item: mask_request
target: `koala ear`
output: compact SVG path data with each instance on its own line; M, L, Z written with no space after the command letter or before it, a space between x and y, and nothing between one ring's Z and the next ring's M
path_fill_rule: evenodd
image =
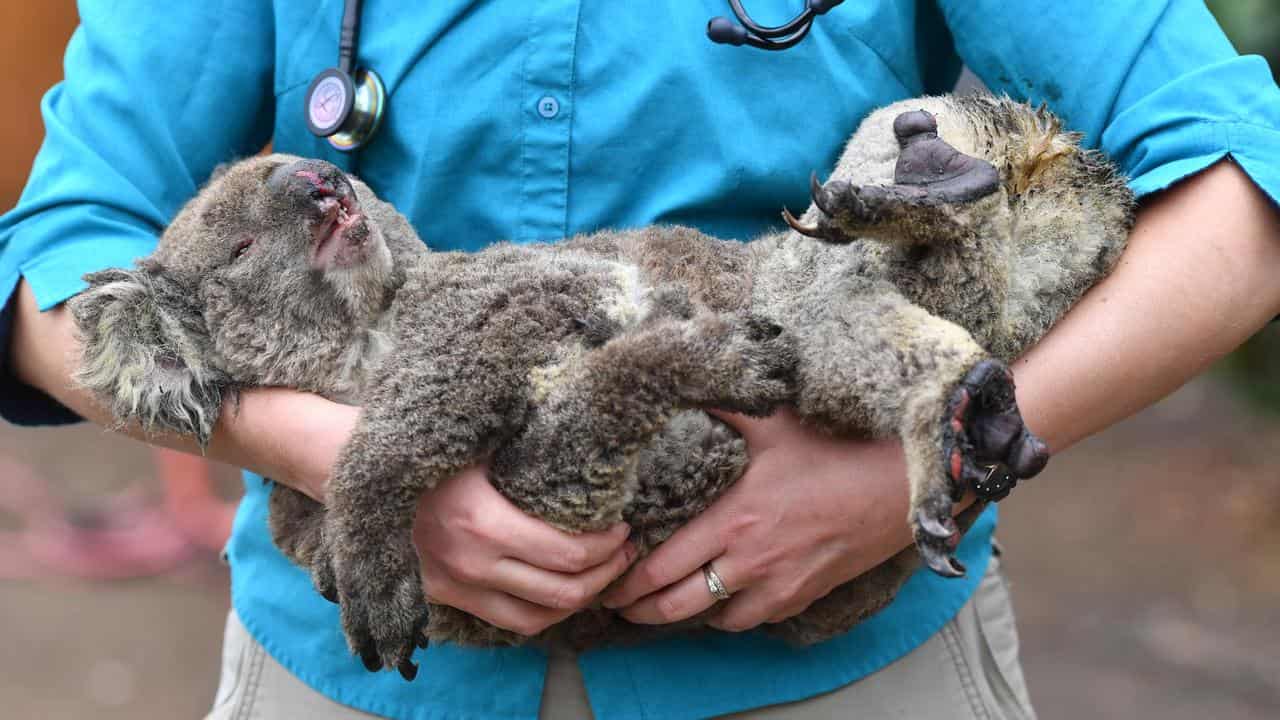
M192 289L170 277L158 263L144 259L136 270L110 269L86 275L89 288L68 302L82 342L81 364L74 379L95 393L122 423L136 419L147 432L159 430L194 436L203 449L207 445L225 398L233 399L235 388L226 373L209 365L211 345L204 319L194 301Z

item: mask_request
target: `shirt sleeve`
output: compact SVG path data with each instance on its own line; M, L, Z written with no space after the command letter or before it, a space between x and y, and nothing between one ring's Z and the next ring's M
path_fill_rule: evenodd
M1035 103L1044 102L1073 130L1083 132L1086 145L1102 149L1121 166L1138 196L1163 189L1229 155L1274 202L1280 203L1280 95L1265 60L1256 56L1239 57L1201 0L1116 0L1112 2L1050 1L1008 3L1001 0L939 0L962 59L995 92Z
M114 2L87 0L80 3L81 23L68 44L64 62L65 80L48 91L40 106L47 134L18 205L0 218L0 417L22 424L66 423L77 417L35 389L21 385L8 370L7 356L13 313L12 296L20 278L25 278L43 312L83 289L82 275L108 267L125 266L153 249L160 229L220 162L255 153L268 142L273 124L273 26L270 4L256 0L152 3L141 0Z

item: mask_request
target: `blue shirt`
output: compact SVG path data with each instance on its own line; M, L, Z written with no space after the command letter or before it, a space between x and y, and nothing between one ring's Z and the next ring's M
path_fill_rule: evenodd
M48 92L42 106L48 134L19 205L0 220L0 300L25 276L43 310L81 290L81 275L149 253L161 228L218 163L255 152L271 140L276 150L325 158L357 172L408 216L430 246L473 250L497 239L553 239L598 228L681 222L720 236L746 239L776 225L781 206L805 207L807 173L829 171L848 135L871 109L895 100L951 88L963 60L996 91L1048 105L1121 164L1138 194L1150 193L1229 155L1272 197L1280 199L1280 96L1262 59L1238 57L1199 1L1003 2L996 0L849 1L816 21L811 37L782 54L712 45L703 34L709 16L727 11L724 3L675 0L623 3L597 0L366 2L358 58L382 74L392 98L379 136L356 158L336 153L305 130L302 95L314 74L335 62L342 3L244 0L155 3L82 1L82 24L67 49L65 81ZM987 512L958 549L970 573L959 581L918 573L891 606L840 639L796 650L755 633L702 635L585 654L581 662L592 705L601 719L703 717L812 696L867 675L911 651L943 626L970 596L989 559L995 512ZM255 638L303 681L344 704L401 718L534 718L546 659L533 649L472 650L437 645L426 652L417 682L405 683L395 673L367 674L345 648L334 607L315 595L306 576L273 549L265 528L266 490L250 477L229 548L234 606ZM15 422L65 422L75 417L0 370L0 412ZM749 2L760 23L780 23L800 6L791 0ZM11 302L0 319L0 348L6 347Z

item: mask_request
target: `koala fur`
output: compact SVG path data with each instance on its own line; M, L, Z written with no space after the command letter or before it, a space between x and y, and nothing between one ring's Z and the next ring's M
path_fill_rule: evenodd
M626 519L644 553L712 502L745 469L745 447L734 431L698 409L711 406L760 415L789 402L808 423L842 437L898 436L906 453L915 545L770 630L796 643L816 642L842 632L888 603L921 561L945 576L964 573L951 552L984 501L952 519L952 503L975 483L998 492L1042 469L1049 452L1020 420L1006 363L1039 338L1118 258L1131 225L1133 198L1115 169L1046 114L1004 98L926 97L897 103L872 114L854 134L827 184L813 186L814 205L790 229L742 245L676 226L600 232L552 244L499 244L474 254L430 252L400 215L358 180L325 163L278 155L243 160L213 179L176 217L155 251L132 269L90 274L90 288L70 303L85 343L80 380L122 419L207 440L221 410L243 386L287 385L362 406L361 420L335 467L327 508L284 486L272 488L271 529L279 548L311 574L320 593L340 603L347 640L369 669L394 668L413 678L412 652L429 639L488 645L525 641L452 608L425 601L410 533L416 500L424 490L489 456L492 483L518 507L569 531L593 531ZM543 639L582 647L655 633L594 607L549 630Z

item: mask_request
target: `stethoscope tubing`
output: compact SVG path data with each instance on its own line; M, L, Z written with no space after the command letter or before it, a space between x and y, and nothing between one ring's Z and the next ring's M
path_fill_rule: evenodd
M339 39L339 56L337 66L321 72L312 82L304 98L308 127L316 136L326 138L335 149L350 153L366 144L376 131L386 107L387 95L379 77L372 69L356 66L362 4L361 0L345 0ZM779 26L763 26L753 20L740 0L727 0L738 24L724 17L711 18L707 27L707 35L714 42L738 46L744 45L777 52L792 47L807 37L816 16L824 14L844 0L805 0L805 7L797 16ZM337 112L327 111L336 106Z

